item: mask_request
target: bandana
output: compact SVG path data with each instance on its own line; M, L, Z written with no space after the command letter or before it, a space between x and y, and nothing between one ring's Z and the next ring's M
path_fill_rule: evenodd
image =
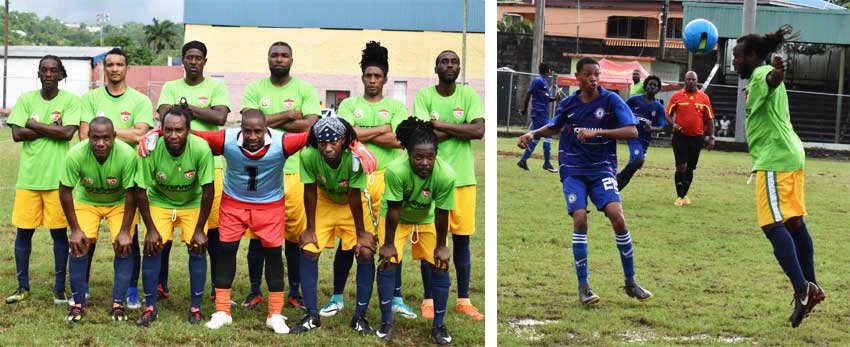
M319 142L334 142L340 139L345 133L346 128L342 121L336 117L327 117L319 119L313 126L312 129L314 135Z

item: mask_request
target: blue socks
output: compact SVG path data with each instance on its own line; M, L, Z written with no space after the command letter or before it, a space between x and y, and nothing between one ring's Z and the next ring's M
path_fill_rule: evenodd
M395 269L387 270L379 268L377 271L377 282L378 294L381 312L381 321L391 323L393 322L392 304L393 302L393 293L395 281L395 276L396 272Z
M551 165L550 161L551 151L551 145L552 139L550 138L543 138L544 165Z
M70 256L70 282L73 299L76 304L80 304L85 308L86 278L86 274L89 261L90 258L88 254L78 257Z
M815 275L814 260L814 252L812 239L805 223L801 221L799 229L789 232L795 242L797 257L804 276L807 281L817 283Z
M161 255L161 268L159 272L159 276L158 280L160 284L162 284L164 290L169 291L168 285L169 269L169 265L170 253L174 242L169 241L164 243L164 247L160 253Z
M615 234L616 242L624 274L626 280L633 279L635 274L634 267L634 258L632 242L630 233L627 229L624 234Z
M190 279L191 299L191 308L200 308L204 293L207 271L207 264L206 253L204 253L199 255L186 249L189 255L189 260L188 262Z
M539 138L533 140L529 143L520 160L521 161L525 161L529 159L540 140Z
M301 277L299 272L300 268L301 251L297 243L290 242L285 240L284 251L288 273L288 278L290 287L288 297L295 297L299 295Z
M264 258L261 241L257 239L250 239L247 255L247 259L249 279L251 288L250 293L255 294L261 294L261 286L264 263Z
M152 306L156 309L157 293L157 286L159 279L159 273L161 269L162 261L162 251L158 254L151 256L146 254L143 256L142 267L142 273L144 297L145 298L146 306Z
M471 265L471 258L469 245L470 241L470 235L452 235L453 247L454 264L457 276L457 298L469 298L470 273Z
M348 250L342 250L341 241L334 256L333 271L333 294L343 294L346 283L352 266L354 261L354 249Z
M115 256L113 264L114 269L113 302L114 303L123 305L123 302L126 296L128 287L130 283L131 273L134 266L132 257L123 257Z
M69 255L69 242L66 228L62 228L60 229L51 229L50 231L53 242L54 263L55 279L54 292L64 292L65 288L65 283L67 271L67 266ZM32 232L29 239L30 243L29 251L26 258L29 258L29 253L31 253L31 244ZM27 267L28 265L28 259L27 260Z
M20 288L30 289L29 276L28 278L29 270L29 261L32 249L32 238L34 233L34 229L22 229L18 228L14 245L14 249L17 277Z
M435 266L431 265L432 290L434 301L434 318L432 326L435 327L439 327L444 325L444 319L446 312L447 303L450 284L450 276L448 271L439 271Z
M131 248L132 266L132 271L130 274L129 287L134 288L138 288L138 282L141 270L141 252L138 238L139 236L138 225L133 228L135 228L135 232L133 236Z
M806 281L804 277L796 251L794 241L789 232L784 225L780 224L763 231L772 244L775 256L783 270L789 278L793 286L796 293L804 293L806 290Z
M357 318L365 315L371 298L375 276L375 263L373 259L368 261L358 261L356 272L356 281L357 285L356 296L356 305L354 317Z
M399 298L399 301L404 301L400 298L402 298L402 291L401 293L402 285L402 275L403 261L399 261L398 265L395 271L396 271L395 286L393 294L394 300L396 299L394 298Z
M433 299L432 290L431 264L424 260L420 260L420 268L422 280L423 290L423 299Z
M318 259L302 255L300 261L300 266L301 286L303 290L304 304L307 310L307 313L314 317L318 315L317 304L317 292L318 270Z
M573 231L572 247L578 281L579 285L583 285L588 283L588 264L587 235L586 231Z

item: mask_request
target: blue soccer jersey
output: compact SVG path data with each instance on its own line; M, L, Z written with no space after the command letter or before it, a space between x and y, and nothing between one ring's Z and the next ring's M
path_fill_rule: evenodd
M600 96L587 103L581 101L578 95L579 91L560 102L553 119L549 122L548 126L561 129L558 158L560 166L560 174L562 179L567 176L594 175L609 173L616 173L617 158L616 153L616 140L602 136L591 138L581 142L577 139L577 134L580 129L614 129L626 126L633 126L637 124L637 120L627 105L618 95L598 86Z
M651 139L651 132L646 130L644 125L648 124L655 127L666 126L665 112L664 108L658 100L654 100L650 103L647 103L644 95L635 95L628 99L626 103L633 113L639 123L637 127L638 133L638 139L643 145L648 146Z
M531 109L533 116L543 116L548 118L549 102L550 95L549 84L543 76L538 76L533 79L528 89L528 93L531 94Z

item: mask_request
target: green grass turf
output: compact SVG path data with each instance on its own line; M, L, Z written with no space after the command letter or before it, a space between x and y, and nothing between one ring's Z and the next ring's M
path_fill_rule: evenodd
M143 346L194 345L217 345L240 346L263 345L315 346L384 346L376 337L356 335L348 326L354 310L355 276L353 267L346 288L344 310L335 317L323 318L321 328L301 336L277 335L265 328L266 303L252 310L233 308L234 324L215 331L202 326L192 326L187 321L189 304L188 257L184 247L176 244L172 252L169 285L173 296L160 302L160 316L151 328L140 330L133 324L141 312L130 309L128 323L112 323L109 314L111 301L113 252L105 241L110 236L103 227L100 232L101 245L95 255L90 284L92 298L88 300L89 311L82 324L70 325L64 321L68 306L54 305L52 301L53 271L52 241L46 229L38 229L33 239L30 275L33 296L29 302L13 305L0 304L4 310L0 318L0 345L45 345L100 346L137 345ZM11 223L11 213L21 145L12 142L10 129L0 129L0 164L3 170L0 177L0 204L0 284L3 298L17 287L13 249L15 230ZM484 213L483 142L475 141L478 185L477 233L471 239L472 261L471 299L483 311L484 301ZM452 270L452 285L446 322L457 346L478 346L484 344L484 325L453 311L456 296L455 275ZM396 315L392 346L416 346L429 345L431 322L420 318L408 320ZM404 264L403 291L406 302L418 312L422 297L421 280L418 262L410 261L409 245ZM240 303L249 290L246 262L247 242L242 242L237 261L238 267L233 286L233 299ZM332 293L332 265L333 251L327 249L320 260L319 305L323 305ZM376 329L381 320L375 288L367 317ZM301 316L301 312L288 306L283 311L291 327ZM214 304L206 298L202 304L207 320Z
M703 152L689 195L693 204L683 207L672 206L675 199L673 154L670 148L651 147L645 164L622 194L625 216L634 241L637 280L656 295L650 302L641 303L624 295L622 270L610 224L603 214L595 211L589 215L589 281L601 300L597 306L587 309L579 303L571 247L572 221L567 214L558 174L542 171L541 147L529 162L530 172L522 171L515 164L521 154L514 138L501 138L498 143L498 194L499 258L498 267L499 345L512 346L698 345L703 346L728 345L791 346L802 345L850 345L850 333L847 328L848 307L847 246L850 242L850 162L808 159L806 163L806 202L809 214L806 220L814 242L816 273L828 296L797 329L790 328L792 288L775 259L769 242L758 227L753 185L747 185L751 164L748 153ZM516 324L525 318L545 322L539 325ZM627 146L619 145L620 158L628 159Z

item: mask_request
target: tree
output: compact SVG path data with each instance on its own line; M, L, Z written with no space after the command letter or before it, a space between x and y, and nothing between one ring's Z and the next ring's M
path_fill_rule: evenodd
M512 16L507 16L501 21L497 22L497 27L499 32L511 33L528 34L533 33L533 24L521 18L517 19L516 17Z
M155 54L159 54L164 49L177 47L178 32L175 24L169 20L165 20L161 22L154 18L153 23L144 27L145 36L145 40L148 46L154 50Z

